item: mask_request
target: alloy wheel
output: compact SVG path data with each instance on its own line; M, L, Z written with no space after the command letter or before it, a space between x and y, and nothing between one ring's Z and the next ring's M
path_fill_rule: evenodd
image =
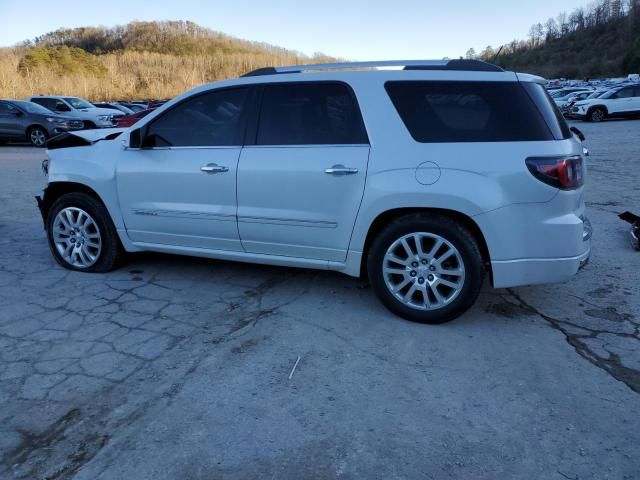
M451 242L436 234L424 232L417 232L405 235L392 243L385 254L382 267L385 284L394 297L405 305L418 310L434 310L442 308L451 303L460 293L464 285L465 277L465 267L460 252Z
M65 262L77 268L88 268L95 264L100 254L102 247L102 240L100 231L94 219L84 210L74 207L67 207L59 211L53 222L53 230L52 235L54 244L58 252Z
M43 146L46 142L46 135L42 130L38 128L34 128L30 133L30 140L32 144L39 147Z

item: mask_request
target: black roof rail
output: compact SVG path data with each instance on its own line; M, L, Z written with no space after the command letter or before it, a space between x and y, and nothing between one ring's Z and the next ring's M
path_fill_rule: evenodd
M490 72L504 72L504 69L496 65L479 60L469 59L455 59L453 60L449 60L446 66L442 67L414 65L408 65L404 67L404 70L437 70L460 71L472 71L479 72L477 71Z
M503 72L503 69L495 65L480 60L466 59L456 59L452 60L403 60L360 62L331 63L323 64L301 65L278 67L267 67L256 69L241 76L245 77L291 73L300 73L306 71L315 71L343 69L355 69L385 67L403 67L404 70L438 70L463 71Z

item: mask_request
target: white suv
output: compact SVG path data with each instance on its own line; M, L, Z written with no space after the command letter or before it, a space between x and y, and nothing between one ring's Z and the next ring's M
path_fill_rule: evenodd
M171 101L129 129L70 133L49 142L49 159L43 164L49 183L39 201L53 257L63 266L76 271L103 272L114 268L124 252L153 251L268 264L335 270L354 276L367 275L376 294L395 313L417 322L438 323L453 319L472 305L487 274L495 288L568 280L587 261L590 251L590 226L584 215L583 189L584 171L583 149L548 96L540 78L506 71L480 61L438 61L374 62L261 69L238 78L199 87ZM382 66L406 67L394 70L374 68Z
M625 86L621 88L615 88L599 97L576 102L571 109L570 114L571 118L576 118L594 122L599 122L607 118L616 117L636 117L640 116L640 84Z
M45 107L54 112L61 113L73 117L82 121L85 129L106 128L112 128L116 124L118 119L122 118L125 114L119 110L110 108L99 108L90 103L86 100L76 97L54 96L35 96L28 99L30 101Z

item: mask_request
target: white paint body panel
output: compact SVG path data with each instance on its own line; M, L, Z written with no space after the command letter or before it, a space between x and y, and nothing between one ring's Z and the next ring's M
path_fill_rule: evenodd
M338 270L353 276L360 275L363 252L369 229L377 217L390 210L408 208L450 210L469 217L478 226L488 245L494 285L502 287L567 280L589 253L589 242L582 239L584 206L581 189L561 192L535 179L525 167L525 157L582 153L582 145L575 138L559 141L533 142L419 144L411 138L383 86L388 80L476 80L514 82L519 80L513 72L411 71L389 71L293 73L235 79L199 87L165 104L134 126L141 127L184 98L211 89L234 85L291 81L338 81L350 84L357 98L371 146L236 147L219 149L197 149L139 150L127 148L129 133L114 141L99 141L91 146L50 151L50 182L67 181L82 183L95 190L108 208L126 250L149 250L280 265ZM201 173L198 168L209 161L228 166L230 172L212 176ZM359 169L356 175L336 177L323 173L325 169L338 164ZM135 215L135 209L173 212L177 215ZM539 82L540 78L518 74L521 81ZM426 165L437 173L416 171L419 165Z
M364 190L369 152L369 145L353 146L306 145L302 146L253 146L244 148L240 158L238 182L238 228L244 249L250 253L270 254L340 262L345 260L353 227ZM357 174L336 176L325 173L325 169L338 165L357 169Z

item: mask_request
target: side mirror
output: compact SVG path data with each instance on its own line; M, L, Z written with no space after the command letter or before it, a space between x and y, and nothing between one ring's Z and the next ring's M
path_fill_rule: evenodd
M22 111L18 110L13 114L17 117L21 117L25 115L24 114Z
M574 133L579 139L580 141L584 141L586 137L585 136L577 127L572 126L571 128L570 126L570 131Z
M141 131L140 129L136 129L132 131L131 131L129 135L128 145L126 145L126 147L131 148L141 148Z
M55 110L61 112L66 112L70 111L70 108L68 106L60 104L58 104L57 106L56 104Z

